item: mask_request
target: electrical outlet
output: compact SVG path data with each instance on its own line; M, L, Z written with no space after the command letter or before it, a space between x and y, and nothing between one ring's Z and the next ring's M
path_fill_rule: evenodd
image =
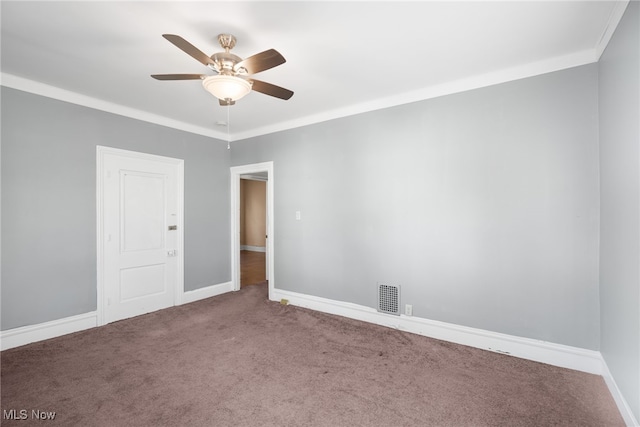
M412 316L412 305L408 304L406 304L405 307L405 315L408 316Z

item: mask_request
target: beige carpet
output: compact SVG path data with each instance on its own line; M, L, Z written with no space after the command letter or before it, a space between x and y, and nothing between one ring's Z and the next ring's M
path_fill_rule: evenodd
M625 425L601 377L506 356L268 301L265 284L197 302L110 324L106 326L1 352L2 415L28 413L27 420L3 420L3 425L125 426L579 426L621 426ZM32 410L55 412L54 422L32 419Z

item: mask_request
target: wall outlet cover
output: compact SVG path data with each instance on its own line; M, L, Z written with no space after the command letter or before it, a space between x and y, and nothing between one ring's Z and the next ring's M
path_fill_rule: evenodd
M405 315L407 316L411 316L413 315L412 310L412 305L408 304L406 304L405 307Z

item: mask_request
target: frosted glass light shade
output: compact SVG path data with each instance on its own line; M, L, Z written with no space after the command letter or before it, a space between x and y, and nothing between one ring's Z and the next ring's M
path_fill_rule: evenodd
M227 75L215 75L207 77L203 81L203 85L205 89L217 98L221 100L225 100L229 99L233 101L239 100L250 92L252 85L247 81L241 78Z

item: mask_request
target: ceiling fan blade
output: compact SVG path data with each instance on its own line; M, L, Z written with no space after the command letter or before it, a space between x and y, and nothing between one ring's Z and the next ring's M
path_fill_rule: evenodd
M251 56L241 61L233 67L236 72L242 68L246 69L248 74L255 74L280 65L286 62L285 58L280 53L274 49L271 49Z
M275 97L285 100L289 99L293 96L294 92L276 85L275 85L258 80L252 79L251 80L253 84L252 89L258 92Z
M211 58L187 41L181 37L177 35L169 34L163 34L163 37L192 57L200 62L204 65L209 65L214 63Z
M201 74L157 74L155 75L151 75L152 78L159 80L192 80L203 79L208 76Z

